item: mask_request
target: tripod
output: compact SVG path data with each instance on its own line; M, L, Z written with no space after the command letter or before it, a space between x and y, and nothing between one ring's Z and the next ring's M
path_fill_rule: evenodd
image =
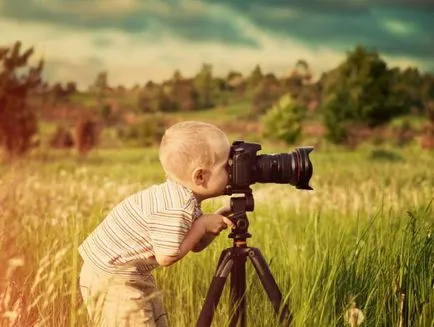
M245 211L253 211L254 205L253 195L251 191L246 193L244 197L231 197L231 209L234 214L230 218L235 225L228 237L233 239L233 246L222 251L220 256L215 274L208 290L206 298L197 322L196 327L210 327L212 322L214 311L219 301L226 281L229 274L231 274L230 285L230 307L236 310L230 322L230 327L236 327L239 321L242 327L246 327L246 312L247 307L246 296L246 269L245 265L248 257L252 263L267 294L273 306L275 314L279 316L280 323L284 326L291 326L292 322L292 314L286 304L282 306L282 295L263 256L258 248L248 247L246 239L252 237L248 232L249 222Z

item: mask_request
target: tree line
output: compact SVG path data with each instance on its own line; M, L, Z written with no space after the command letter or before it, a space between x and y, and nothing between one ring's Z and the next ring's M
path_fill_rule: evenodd
M0 143L7 152L13 155L24 154L36 144L32 141L37 129L37 112L27 105L30 96L49 97L56 102L66 101L77 94L91 94L101 102L100 115L109 119L113 108L104 102L105 97L116 95L135 96L134 111L145 114L150 113L204 110L242 100L251 101L251 120L261 119L269 131L268 136L294 143L300 133L300 122L311 112L320 115L327 130L327 138L336 143L345 143L354 127L361 124L370 128L384 124L401 115L417 115L426 118L429 126L426 133L429 141L434 138L434 104L434 74L423 74L416 68L390 68L377 51L358 46L348 53L344 61L335 68L323 74L314 82L308 63L303 60L298 61L290 74L281 78L270 73L264 73L258 64L246 77L238 71L231 71L224 77L214 76L212 64L204 64L193 77L184 77L178 69L169 80L158 83L150 81L141 86L136 84L131 90L123 86L110 87L107 72L100 72L87 91L79 91L75 82L49 84L41 79L44 64L42 60L34 67L29 66L28 61L33 52L33 48L21 51L21 43L17 42L13 46L0 48L0 139ZM83 131L83 140L96 138L85 137L87 131L92 130L90 121L82 120L83 126L76 131Z

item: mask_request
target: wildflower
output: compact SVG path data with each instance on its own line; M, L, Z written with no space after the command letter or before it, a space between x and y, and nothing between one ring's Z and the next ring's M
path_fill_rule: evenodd
M9 279L12 275L15 270L19 267L25 266L24 265L24 259L20 257L15 257L8 260L8 264L6 272L6 279Z
M15 268L20 267L24 265L24 259L21 257L15 257L8 260L8 267L13 268Z
M347 310L345 314L345 319L348 324L352 327L356 327L361 325L365 318L363 313L361 310L356 307L356 303L353 301L351 305L350 309Z

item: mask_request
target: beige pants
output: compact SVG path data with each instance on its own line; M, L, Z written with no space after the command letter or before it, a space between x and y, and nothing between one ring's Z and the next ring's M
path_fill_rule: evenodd
M82 268L80 275L80 288L83 299L92 322L93 326L108 327L167 327L168 323L161 293L156 287L155 280L151 273L148 274L143 277L134 277L130 279L122 279L114 277L108 278L95 271L85 263Z

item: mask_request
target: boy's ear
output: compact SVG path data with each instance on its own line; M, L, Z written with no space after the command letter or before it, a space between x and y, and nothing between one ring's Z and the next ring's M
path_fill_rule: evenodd
M205 172L203 168L197 168L193 171L192 175L193 183L196 185L204 185L205 183Z

